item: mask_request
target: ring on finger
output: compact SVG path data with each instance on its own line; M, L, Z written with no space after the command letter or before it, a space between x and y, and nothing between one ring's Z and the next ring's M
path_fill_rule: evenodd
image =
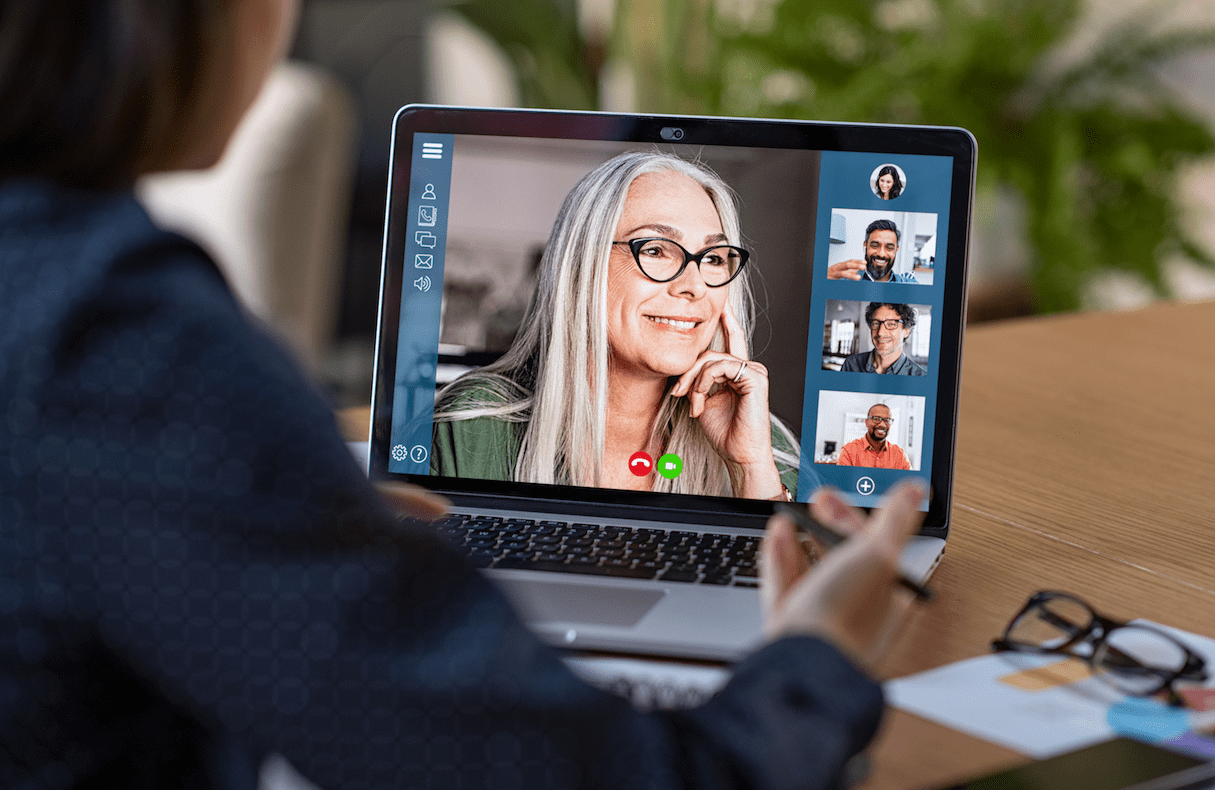
M740 381L748 365L747 361L742 361L736 375L732 380L732 383L736 383Z

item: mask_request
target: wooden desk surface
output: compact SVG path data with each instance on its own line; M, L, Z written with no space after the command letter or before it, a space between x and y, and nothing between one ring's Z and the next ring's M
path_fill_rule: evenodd
M893 678L987 652L989 644L1032 591L1057 588L1078 594L1114 617L1144 617L1215 637L1215 445L1205 435L1205 410L1215 391L1215 369L1205 361L1211 354L1190 339L1215 320L1215 303L1193 305L1165 304L1134 313L1083 314L1021 320L970 329L965 342L953 519L945 557L933 580L937 598L910 616L881 673ZM875 770L865 790L928 787L1025 760L1021 755L893 710L874 750Z
M1113 617L1144 617L1215 637L1215 448L1209 436L1208 402L1215 396L1215 373L1204 330L1215 323L1215 303L1189 305L1169 303L1132 313L1083 314L1018 320L969 329L965 345L952 528L944 560L934 577L935 599L911 612L881 672L884 677L897 677L988 652L988 644L1031 593L1041 588L1073 591ZM1028 759L1018 754L892 709L873 751L874 770L864 790L929 787ZM366 426L366 411L352 419Z

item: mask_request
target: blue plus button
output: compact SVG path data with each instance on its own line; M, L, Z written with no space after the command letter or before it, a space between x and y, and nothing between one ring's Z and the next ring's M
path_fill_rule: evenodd
M866 476L859 479L856 484L856 489L860 494L868 496L874 492L876 488L876 484L872 478Z

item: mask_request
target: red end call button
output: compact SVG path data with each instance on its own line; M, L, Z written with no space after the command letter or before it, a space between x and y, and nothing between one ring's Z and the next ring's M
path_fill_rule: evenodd
M650 473L653 468L653 461L651 456L647 453L643 451L639 451L630 456L629 462L629 469L635 476L644 476Z

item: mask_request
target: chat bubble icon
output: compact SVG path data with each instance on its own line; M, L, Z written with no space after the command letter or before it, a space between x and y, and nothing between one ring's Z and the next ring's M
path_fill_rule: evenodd
M415 234L415 241L418 245L432 250L437 244L437 236L428 231L417 231Z

